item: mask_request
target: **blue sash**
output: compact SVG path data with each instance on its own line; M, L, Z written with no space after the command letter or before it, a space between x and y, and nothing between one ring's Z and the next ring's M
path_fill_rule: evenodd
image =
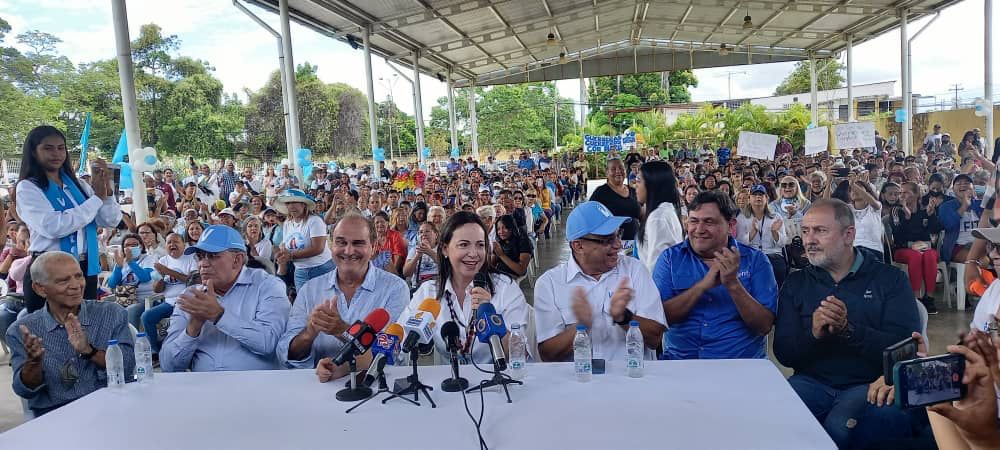
M60 171L61 180L64 186L71 193L73 202L67 197L64 189L60 189L55 183L50 181L48 187L44 193L54 209L61 212L66 211L74 207L73 203L80 205L85 202L86 198L79 188L67 174ZM96 222L92 221L84 227L87 262L87 276L97 275L100 271L98 251L97 231ZM71 254L79 259L79 245L76 231L60 238L60 250Z

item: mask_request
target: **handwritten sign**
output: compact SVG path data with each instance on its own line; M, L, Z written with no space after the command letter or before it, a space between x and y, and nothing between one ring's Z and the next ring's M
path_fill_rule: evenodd
M835 126L835 145L837 149L854 148L867 148L875 146L875 128L873 122L855 122L851 123L839 124Z
M817 154L828 150L829 138L829 134L828 127L818 127L805 130L805 153L807 156Z
M757 159L768 160L774 160L778 136L774 135L745 131L740 131L738 139L737 151L738 155Z
M627 130L622 136L608 136L584 135L584 152L606 152L612 150L621 150L635 147L636 143L636 136L635 132L631 130Z

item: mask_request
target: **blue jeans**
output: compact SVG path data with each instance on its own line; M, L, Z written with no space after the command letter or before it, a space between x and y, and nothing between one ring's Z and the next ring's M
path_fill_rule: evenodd
M154 352L158 352L162 346L158 335L156 326L162 320L171 316L175 306L165 302L159 304L142 313L141 318L143 329L146 333Z
M296 268L294 272L294 282L297 292L308 281L332 271L335 267L333 260L331 259L320 265L308 268Z
M145 309L145 305L144 301L138 301L133 304L126 307L128 323L134 326L138 330L141 324L141 316Z
M788 379L789 384L840 449L848 449L855 429L866 412L868 384L860 384L841 389L826 385L815 379L801 374L796 374Z
M855 449L878 449L882 450L893 449L932 449L936 447L925 408L917 408L906 410L902 410L895 405L889 404L879 407L875 405L868 404L862 418L858 424L851 442L851 447Z

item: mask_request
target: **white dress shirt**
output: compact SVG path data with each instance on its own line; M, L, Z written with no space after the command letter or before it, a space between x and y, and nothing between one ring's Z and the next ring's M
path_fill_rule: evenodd
M648 272L652 273L660 254L667 248L678 243L683 240L681 225L674 205L669 202L663 202L655 210L648 214L645 220L644 235L644 241L637 241L637 247L639 258L645 266Z
M666 326L666 322L659 292L649 272L641 262L632 257L620 257L616 266L596 279L583 273L572 255L566 261L545 272L536 282L534 296L536 335L539 343L555 337L569 327L575 326L577 319L572 309L572 294L576 287L582 287L586 292L592 311L592 326L590 330L593 357L613 361L625 361L625 330L614 323L610 313L610 299L623 277L627 277L635 295L627 307L633 314Z
M515 281L504 274L491 274L494 287L494 294L491 301L498 314L502 316L508 329L514 324L520 324L523 330L527 323L527 305L522 291ZM472 314L470 292L473 287L471 283L466 291L463 302L459 303L450 279L446 286L446 291L450 293L457 318L453 317L443 294L440 301L441 307L436 319L436 327L434 335L434 344L438 355L447 355L446 346L438 331L445 322L455 320L459 327L462 345L464 344L467 336L466 326L469 322ZM410 302L399 317L400 326L417 311L424 299L437 299L437 278L423 282L413 294ZM472 355L477 364L486 364L492 362L489 346L478 341L472 344Z
M764 216L757 233L751 236L752 224L755 219L741 212L737 217L737 233L736 237L739 242L757 249L766 254L778 254L782 253L784 246L790 242L783 221L772 213L771 217ZM771 231L771 225L776 221L783 223L779 228L777 241Z
M81 204L77 204L69 190L64 186L65 196L74 206L64 211L56 211L40 187L31 181L25 180L16 184L16 210L18 215L28 226L31 231L29 252L60 250L60 239L72 233L77 233L77 241L82 247L86 244L84 229L90 222L95 221L98 227L116 227L121 221L123 213L112 195L102 201L85 180L79 180L82 193L89 198ZM79 249L81 255L86 254L86 247Z

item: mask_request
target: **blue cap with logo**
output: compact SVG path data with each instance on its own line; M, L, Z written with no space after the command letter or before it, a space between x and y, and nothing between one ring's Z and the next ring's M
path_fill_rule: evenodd
M632 220L630 217L615 216L601 203L594 201L587 201L575 207L567 219L566 228L566 236L568 241L573 241L589 234L598 235L609 235L615 233L623 224Z
M240 233L229 226L216 224L218 225L212 225L205 229L197 243L186 248L184 254L189 255L199 251L211 253L217 253L229 250L245 250L246 246Z
M751 187L750 192L751 195L758 194L766 195L767 194L767 190L765 186L760 184L756 184Z

